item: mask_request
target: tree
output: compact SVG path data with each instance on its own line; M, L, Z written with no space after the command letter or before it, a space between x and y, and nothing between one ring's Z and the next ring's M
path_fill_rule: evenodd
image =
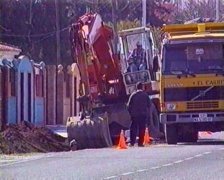
M214 20L215 20L215 1L217 0L203 0L197 1L193 0L189 0L184 4L184 8L182 9L177 9L175 13L176 14L175 18L176 16L175 22L177 23L181 23L197 18L210 18ZM220 9L221 13L219 14L223 14L224 12L223 2L220 1Z
M44 61L48 64L56 64L56 23L55 21L56 17L55 2L51 0L0 0L0 41L20 47L23 51L22 53L29 56L36 61ZM82 16L86 11L88 9L93 12L97 12L101 15L104 22L111 23L112 17L112 7L111 0L58 0L59 21L60 31L58 35L63 45L60 50L61 54L61 64L68 64L72 63L69 35L69 28L71 24L77 22L78 17ZM142 18L142 0L117 0L117 6L115 14L119 27L126 26L127 29L128 24L134 26L139 26ZM147 23L154 26L161 26L162 24L171 22L173 15L173 5L169 1L159 0L147 0Z
M27 1L19 0L2 0L0 3L0 12L1 18L0 27L0 35L1 41L6 43L15 45L21 48L23 51L22 53L29 56L36 61L40 61L44 60L48 64L56 64L56 40L55 33L56 35L55 10L55 6L54 1L42 0L31 0ZM58 1L61 3L59 4L60 10L59 19L62 19L60 26L61 26L60 33L60 38L64 40L64 45L61 51L64 64L71 63L71 58L68 49L70 49L69 44L68 30L69 30L70 19L67 15L67 8L66 8L69 3L62 1Z

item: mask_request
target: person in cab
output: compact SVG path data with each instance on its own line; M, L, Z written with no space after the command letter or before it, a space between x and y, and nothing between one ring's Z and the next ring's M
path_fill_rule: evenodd
M132 55L131 55L134 60L135 63L138 68L138 70L142 70L142 69L147 67L144 66L146 62L145 63L146 59L146 54L145 50L142 46L142 44L138 41L136 44L136 48L133 50Z

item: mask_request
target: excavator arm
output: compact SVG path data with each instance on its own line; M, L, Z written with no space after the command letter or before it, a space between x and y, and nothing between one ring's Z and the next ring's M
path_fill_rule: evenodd
M121 72L119 68L119 60L113 51L112 47L113 33L112 29L108 26L104 25L102 19L99 14L93 14L89 13L80 17L77 23L73 24L71 30L70 34L71 40L72 50L74 61L79 65L82 82L84 87L83 94L89 95L93 98L96 98L100 95L105 100L114 100L118 98L124 88L123 89L123 84Z

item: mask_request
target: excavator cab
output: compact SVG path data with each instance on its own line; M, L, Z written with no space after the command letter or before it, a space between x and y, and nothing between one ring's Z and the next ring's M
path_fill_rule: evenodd
M154 39L151 31L150 28L142 27L120 31L119 34L120 47L121 61L121 69L126 90L126 94L130 94L135 90L135 86L137 82L142 82L144 85L146 91L150 91L151 89L151 82L155 79L152 68L153 64L154 50L156 49L154 43Z

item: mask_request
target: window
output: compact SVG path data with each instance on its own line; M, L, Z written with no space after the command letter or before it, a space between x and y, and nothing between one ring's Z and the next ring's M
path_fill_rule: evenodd
M202 42L204 43L184 44L166 45L164 48L164 58L163 56L165 68L163 70L164 73L171 74L178 71L181 72L192 71L190 72L196 73L213 72L211 71L223 70L224 66L224 61L223 50L224 46L222 43L218 43Z

